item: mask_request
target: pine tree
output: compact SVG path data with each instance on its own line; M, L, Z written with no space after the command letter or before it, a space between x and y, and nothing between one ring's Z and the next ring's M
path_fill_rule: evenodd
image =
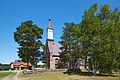
M30 20L28 21L23 22L16 28L16 32L14 32L14 39L19 45L18 51L18 55L21 59L23 61L29 63L27 62L33 63L31 64L35 66L39 60L41 54L40 50L39 50L42 45L42 42L39 40L42 39L43 30L40 28Z
M61 59L64 63L65 62L69 63L69 69L75 69L79 68L78 61L79 63L78 59L79 61L79 57L82 56L78 54L80 54L80 50L78 49L80 49L80 45L78 41L76 40L77 36L77 31L76 33L74 32L78 30L77 27L78 29L78 25L76 25L73 23L65 23L66 28L65 26L63 33L64 32L62 36L61 37L61 41L60 42L62 45L61 49L62 51L60 54Z

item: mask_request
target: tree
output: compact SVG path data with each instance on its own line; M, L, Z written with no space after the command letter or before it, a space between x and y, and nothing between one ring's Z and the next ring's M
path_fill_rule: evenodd
M85 47L84 47L86 50L88 55L90 55L91 61L89 62L92 62L92 67L95 74L98 69L101 75L102 74L109 74L111 75L113 70L117 69L118 65L118 60L116 59L118 55L120 52L119 47L120 49L120 41L118 37L119 37L120 33L120 27L117 25L120 25L119 14L120 12L118 8L116 8L113 10L110 9L109 4L106 4L100 7L100 11L97 11L98 9L97 3L96 3L89 8L90 9L85 10L83 18L81 23L83 28L84 34L85 35L84 38L85 44L87 44L87 48ZM88 54L89 53L91 54Z
M120 29L120 12L118 8L113 9L115 10L110 9L110 8L109 4L102 5L100 8L100 10L98 10L98 5L99 4L95 3L88 9L85 10L83 15L82 20L79 24L69 23L65 24L66 26L63 31L63 36L62 34L60 43L62 44L61 51L62 49L61 58L64 61L73 62L77 59L81 58L85 59L85 63L88 63L94 74L96 74L96 71L99 71L100 74L107 74L111 75L113 71L119 69L120 67ZM75 66L73 65L72 65L73 67ZM87 62L88 61L90 62Z
M107 62L101 62L105 65L98 65L100 66L98 67L103 69L99 71L102 73L106 73L111 75L112 74L112 70L116 70L118 66L117 67L118 63L118 60L116 59L118 55L120 46L119 47L120 43L118 42L120 42L119 38L118 38L120 34L119 31L120 33L120 27L117 25L120 25L120 21L119 20L120 16L117 14L120 13L120 10L119 12L118 8L116 8L113 10L111 10L109 4L106 4L102 6L101 5L100 12L98 15L99 21L100 19L101 28L104 28L100 30L103 32L104 30L104 33L100 33L102 34L100 36L104 38L101 38L101 44L104 44L102 47L101 51L104 52L101 54L103 54L105 59L103 60Z
M35 67L35 65L39 60L41 54L40 50L39 50L42 45L42 42L39 40L42 39L43 30L40 28L35 24L34 25L32 20L30 20L28 21L23 22L16 28L16 32L14 32L14 39L19 45L18 51L18 55L21 59L23 61L28 63L29 62L33 64L31 65L34 65Z
M67 63L65 62L69 63L69 69L75 69L79 68L78 63L79 58L81 55L80 56L80 52L79 48L80 50L80 45L78 41L76 40L77 36L77 33L74 32L77 31L78 25L77 25L73 23L65 23L65 27L66 26L64 29L63 34L61 37L61 41L60 42L62 45L61 49L62 51L60 54L60 55L62 62Z
M46 54L47 56L46 51L46 45L43 45L42 50L43 48L41 59L42 62L46 64Z
M99 28L99 21L96 15L96 14L98 7L97 3L95 3L95 4L90 7L90 8L85 10L84 13L83 18L81 23L83 35L84 35L83 38L83 44L84 52L86 57L89 56L89 58L92 58L90 59L89 59L92 64L88 64L91 65L93 70L94 74L96 73L97 65L96 57L97 59L99 52L98 54L97 48L98 50L99 37L100 39L99 33L100 35Z

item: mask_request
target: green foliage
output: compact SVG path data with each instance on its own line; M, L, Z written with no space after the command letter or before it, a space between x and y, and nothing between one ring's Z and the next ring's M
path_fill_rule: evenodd
M85 37L84 38L85 43L89 45L86 46L89 46L88 49L85 48L88 54L89 51L91 53L90 57L92 61L92 67L93 65L95 70L99 70L100 72L100 74L112 74L112 70L114 70L118 68L119 62L118 62L119 60L117 59L120 53L119 47L120 43L120 38L119 40L120 32L120 26L119 28L120 22L119 24L120 20L119 19L120 17L118 13L120 12L118 9L118 8L113 9L115 10L111 10L109 4L106 4L100 7L100 11L96 11L96 9L95 12L96 12L98 13L96 14L97 13L91 13L94 9L94 8L90 8L96 5L96 3L92 6L87 10L88 12L85 11L85 13L83 17L83 19L81 23L82 23L82 27L86 28L84 30ZM92 9L93 9L93 10L90 10Z
M28 21L23 22L15 29L18 31L14 32L14 39L19 45L18 51L18 55L21 59L21 60L25 62L29 62L33 64L34 65L36 65L39 60L40 56L41 56L41 52L39 50L42 45L42 42L39 40L42 39L43 30L40 28L30 20Z
M7 64L4 64L0 66L0 71L3 70L7 70L11 69L11 66Z
M86 28L85 32L85 36L86 36L84 39L89 46L90 47L86 50L89 52L91 52L91 57L90 57L92 61L92 65L94 66L95 70L99 70L101 74L112 74L112 70L114 70L118 68L118 65L119 63L117 59L118 54L120 54L119 46L120 48L120 42L119 44L120 41L118 37L120 36L120 29L119 24L120 26L118 12L120 12L117 8L113 10L110 9L109 4L106 4L100 7L100 11L96 14L89 12L90 11L92 6L88 9L88 14L87 12L84 16L86 16L86 14L88 15L87 16L82 22L82 26ZM94 5L96 5L95 3ZM86 25L87 23L87 27Z
M61 37L61 41L59 43L63 44L62 45L61 49L62 51L60 56L63 63L64 62L68 62L69 64L69 68L76 68L79 66L77 65L76 65L80 56L82 56L80 54L81 50L79 49L81 49L80 42L76 40L78 36L76 35L78 34L77 31L79 27L77 27L79 26L73 23L65 23L65 27L66 26L64 29L63 34Z
M46 63L46 45L43 45L42 49L43 49L42 53L41 60L43 63Z
M97 69L100 73L101 74L107 74L111 75L113 70L115 70L120 69L120 12L118 8L116 8L113 10L111 10L109 4L102 5L100 8L100 10L98 10L98 5L99 4L95 3L90 8L85 10L82 18L82 22L79 23L81 24L67 23L66 28L64 28L63 34L61 37L61 44L64 46L61 48L62 50L63 55L62 53L61 56L66 61L71 61L75 59L77 55L77 59L82 58L90 59L89 60L89 64L94 73L96 73Z

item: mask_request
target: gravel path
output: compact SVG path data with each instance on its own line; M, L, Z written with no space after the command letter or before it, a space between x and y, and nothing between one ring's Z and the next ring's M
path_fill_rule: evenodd
M0 80L21 80L18 78L18 74L22 71L17 71L17 72L14 76L14 73L9 75L2 79Z

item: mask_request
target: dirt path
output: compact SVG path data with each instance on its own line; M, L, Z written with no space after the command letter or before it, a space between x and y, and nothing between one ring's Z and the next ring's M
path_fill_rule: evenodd
M14 73L9 75L2 79L0 80L21 80L18 78L18 74L22 71L18 71L15 75Z

